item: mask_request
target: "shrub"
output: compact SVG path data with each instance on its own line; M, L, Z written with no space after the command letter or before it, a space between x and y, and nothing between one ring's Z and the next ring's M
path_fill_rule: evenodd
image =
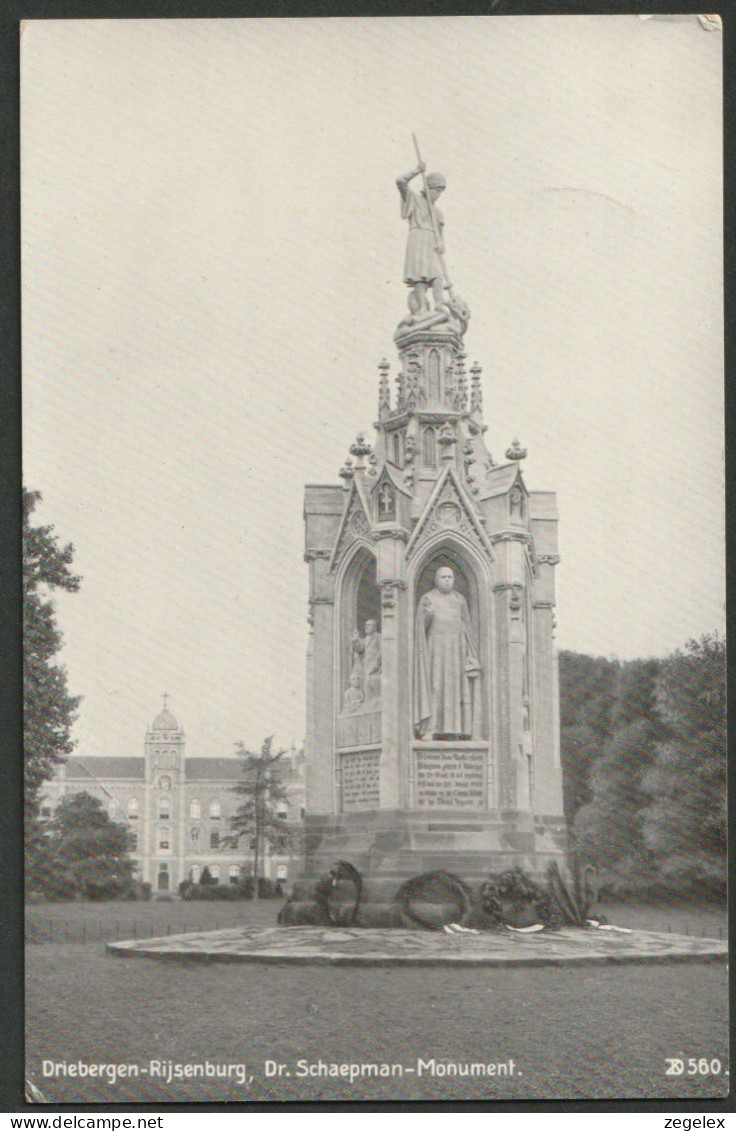
M265 877L259 877L258 886L258 890L259 898L283 898L283 895L275 882ZM239 881L238 885L233 888L238 894L238 897L244 899L252 899L254 895L254 882L252 876L246 876Z
M152 896L152 886L150 882L144 882L137 880L133 880L130 887L125 893L123 898L130 901L134 901L138 900L147 901L151 900Z
M237 885L213 883L200 883L195 884L190 881L185 882L179 886L181 897L186 900L224 901L241 900L248 900L253 898L254 886L252 877L245 877ZM277 886L274 882L261 876L259 880L259 898L282 898Z
M182 890L182 898L186 900L219 901L235 900L242 897L235 889L224 885L214 884L190 884Z

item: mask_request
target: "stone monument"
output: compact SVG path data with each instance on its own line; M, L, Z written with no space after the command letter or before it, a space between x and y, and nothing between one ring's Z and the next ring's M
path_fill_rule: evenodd
M445 261L444 221L435 203L447 184L443 174L428 174L421 159L415 169L397 179L402 216L409 224L404 273L410 308L394 334L399 361L392 398L387 360L380 363L375 443L359 433L340 472L342 485L308 485L305 498L306 554L310 574L307 720L306 877L322 874L338 859L348 860L366 876L399 878L443 868L470 879L518 865L538 877L550 861L564 862L565 840L560 767L557 672L554 639L554 573L558 560L556 495L527 488L521 466L526 452L515 439L502 462L494 459L485 444L480 365L466 366L464 339L471 312L450 284ZM422 191L409 187L420 176Z

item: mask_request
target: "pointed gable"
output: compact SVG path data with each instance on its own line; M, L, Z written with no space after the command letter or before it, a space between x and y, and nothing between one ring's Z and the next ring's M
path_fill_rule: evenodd
M330 571L334 570L350 545L359 540L369 545L372 528L369 505L365 493L365 489L356 476L352 481L347 497L345 507L330 562Z
M528 493L518 463L509 463L492 467L486 474L486 485L480 489L479 499L484 500L508 493L517 482L527 495Z
M394 469L387 463L385 463L377 479L370 490L372 509L376 522L380 524L388 523L401 525L408 530L410 524L409 515L409 505L413 496L404 483L402 474Z
M475 511L469 496L463 487L454 468L449 465L439 477L413 532L407 547L407 560L411 557L422 544L439 533L452 534L470 542L483 551L490 560L496 560L491 544Z

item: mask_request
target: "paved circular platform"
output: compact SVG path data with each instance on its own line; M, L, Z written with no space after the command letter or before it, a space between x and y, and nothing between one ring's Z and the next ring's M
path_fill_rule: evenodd
M477 934L452 934L421 930L307 927L263 928L237 928L107 944L107 949L112 955L187 961L284 963L362 966L497 966L513 964L526 966L619 963L653 963L723 961L728 957L725 941L663 933L570 928L526 934L509 931Z

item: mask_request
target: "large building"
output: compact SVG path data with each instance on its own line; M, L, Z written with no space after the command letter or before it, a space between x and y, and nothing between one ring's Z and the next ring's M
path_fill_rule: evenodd
M145 734L143 756L72 756L46 788L40 815L50 818L63 796L84 791L102 801L111 819L129 827L135 838L134 852L139 878L159 892L176 891L182 879L198 879L206 866L216 882L234 884L244 875L252 874L252 846L242 840L236 847L223 842L230 832L229 820L244 799L232 790L243 778L243 759L236 755L228 757L193 757L186 754L185 733L168 707L166 703ZM304 755L293 747L280 763L288 799L278 807L277 815L291 824L297 834L304 816ZM280 850L267 849L260 873L273 880L294 878L299 869L299 835L287 839Z

